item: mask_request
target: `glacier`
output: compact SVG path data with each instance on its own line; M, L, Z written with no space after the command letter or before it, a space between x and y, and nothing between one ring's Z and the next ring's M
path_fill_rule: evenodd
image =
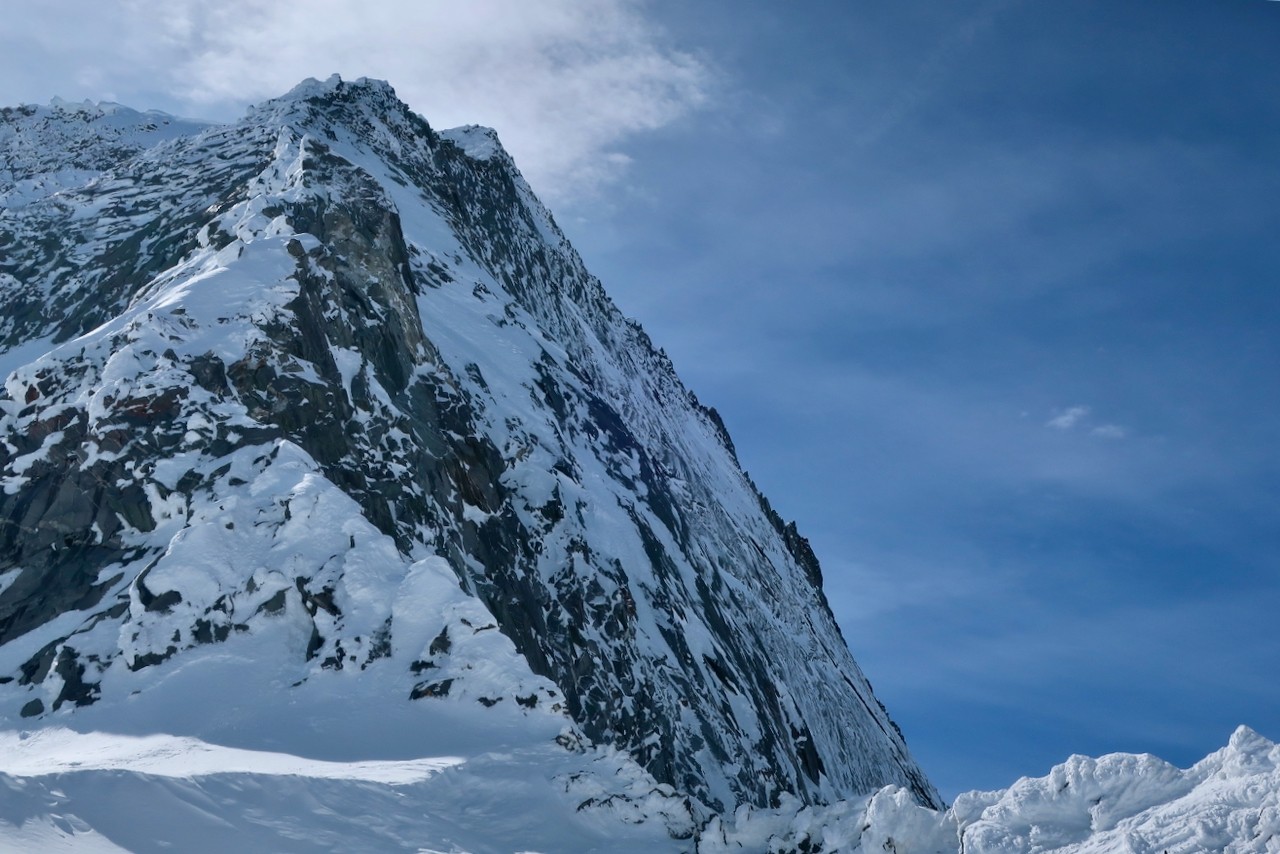
M57 104L0 109L0 761L0 843L22 850L537 851L1145 851L1225 840L1217 850L1273 850L1275 745L1242 730L1223 753L1184 773L1149 758L1078 760L1002 792L965 794L947 811L847 648L822 593L820 564L795 525L783 521L744 473L722 420L681 383L665 354L610 301L489 128L434 129L401 102L386 82L312 79L228 125L207 124L110 104ZM1156 833L1162 815L1182 831Z

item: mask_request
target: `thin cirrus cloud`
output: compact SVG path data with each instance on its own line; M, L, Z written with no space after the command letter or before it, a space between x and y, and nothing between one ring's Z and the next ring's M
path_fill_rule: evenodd
M1090 407L1081 405L1069 407L1057 414L1046 422L1047 427L1061 431L1069 431L1079 427L1084 427L1091 413ZM1088 435L1106 439L1122 439L1128 435L1128 430L1122 426L1110 423L1104 423L1088 427Z
M1089 408L1085 406L1072 406L1054 417L1047 422L1046 426L1060 430L1070 430L1079 424L1089 413Z
M233 118L249 103L279 95L306 77L376 77L389 80L405 101L437 127L476 123L494 126L534 187L554 202L587 196L618 177L628 161L622 145L630 135L662 127L703 104L712 85L712 72L694 56L673 48L630 0L606 0L590 4L559 0L531 4L518 0L476 0L463 4L321 0L305 4L266 4L250 0L205 3L194 0L131 0L104 13L100 4L63 0L9 13L2 38L0 101L44 101L56 94L74 99L117 100L139 108L157 107L213 118Z

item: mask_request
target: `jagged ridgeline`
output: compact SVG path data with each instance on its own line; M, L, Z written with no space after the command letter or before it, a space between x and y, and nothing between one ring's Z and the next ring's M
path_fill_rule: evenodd
M204 125L112 106L21 107L0 112L0 567L0 716L58 719L79 707L124 702L132 691L166 691L163 674L210 646L259 643L262 655L297 659L299 681L345 678L356 693L370 672L399 674L387 703L503 703L566 714L588 738L626 750L657 778L717 809L775 803L784 791L814 803L900 783L926 805L940 802L845 646L822 593L818 562L794 526L784 524L742 471L720 419L683 387L665 356L615 308L487 128L435 132L382 82L309 81L229 126ZM529 679L480 697L467 692L482 666L456 661L468 638L495 627L527 663ZM461 589L449 617L408 606L405 591L446 562Z

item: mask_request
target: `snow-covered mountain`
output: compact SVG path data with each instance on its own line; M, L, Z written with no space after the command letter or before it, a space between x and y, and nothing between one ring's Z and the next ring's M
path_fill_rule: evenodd
M681 384L667 358L612 304L487 128L435 132L380 81L304 82L232 125L205 125L111 105L21 107L0 112L0 669L0 716L5 726L196 737L218 745L333 760L403 759L505 744L561 743L560 752L598 751L685 810L682 822L740 805L819 804L897 784L923 805L941 803L845 646L822 594L819 566L802 535L780 519L742 471L721 420ZM437 728L463 719L456 751Z
M965 793L946 811L847 650L822 596L819 563L793 525L784 524L742 471L720 418L696 400L638 326L619 315L488 129L433 130L377 81L309 81L231 125L211 125L109 105L61 104L0 110L0 851L28 851L801 852L1280 852L1280 747L1241 727L1227 747L1186 771L1149 756L1080 757L1002 791Z

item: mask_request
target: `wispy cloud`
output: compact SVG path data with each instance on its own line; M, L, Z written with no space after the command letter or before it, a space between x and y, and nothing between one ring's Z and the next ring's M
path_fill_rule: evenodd
M671 47L631 0L604 0L586 5L572 0L475 0L462 4L320 0L305 4L268 4L247 0L207 3L194 0L132 0L106 13L97 3L69 0L32 6L6 15L6 59L0 59L0 100L45 100L56 93L74 98L129 100L155 92L192 114L231 117L247 103L278 95L307 76L381 77L390 81L403 99L439 128L474 122L495 126L535 188L556 200L589 192L618 176L628 160L619 147L629 135L661 127L701 104L706 96L710 73L696 58ZM65 91L31 92L36 83ZM46 68L37 80L21 69Z
M1059 412L1043 425L1050 429L1066 431L1078 428L1088 428L1088 434L1101 439L1122 439L1129 435L1129 429L1117 424L1099 424L1089 425L1089 416L1093 411L1087 406L1070 406Z
M1072 406L1049 420L1045 425L1058 430L1070 430L1076 426L1089 415L1090 409L1086 406Z
M1069 407L1055 415L1046 422L1045 426L1060 431L1071 431L1078 427L1088 427L1088 435L1105 439L1122 439L1129 435L1129 429L1113 423L1104 423L1091 426L1087 424L1091 414L1091 408L1083 405L1077 405Z

